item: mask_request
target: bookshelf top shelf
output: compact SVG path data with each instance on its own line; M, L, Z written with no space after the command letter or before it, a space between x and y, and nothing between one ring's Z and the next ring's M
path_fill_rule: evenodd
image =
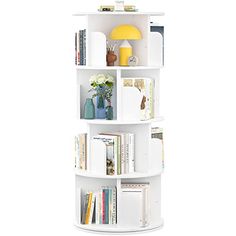
M158 16L164 16L164 12L137 12L139 11L133 12L125 12L121 11L121 12L116 11L110 12L102 12L96 11L98 12L81 12L73 14L73 16L79 16L96 15L141 15Z
M87 172L89 171L83 171L75 169L75 174L80 176L94 178L111 179L125 179L138 178L142 178L156 176L161 175L163 171L162 170L154 171L146 173L136 172L127 174L115 175L103 175Z
M99 124L116 125L123 125L128 124L126 125L133 124L147 124L155 122L159 122L164 120L164 117L160 117L162 116L158 117L157 118L143 121L138 120L134 121L130 120L132 121L115 120L98 119L80 119L80 121L86 122L88 124Z
M163 68L163 66L76 66L75 65L76 69L83 70L155 70L155 69L157 70Z

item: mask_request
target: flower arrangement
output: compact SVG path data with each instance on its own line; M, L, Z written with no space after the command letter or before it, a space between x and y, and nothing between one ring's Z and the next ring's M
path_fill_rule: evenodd
M89 81L92 88L88 91L90 92L92 91L96 92L92 95L93 99L94 97L98 97L107 101L109 106L111 105L112 89L113 91L114 80L113 76L112 76L108 74L95 74L90 77Z

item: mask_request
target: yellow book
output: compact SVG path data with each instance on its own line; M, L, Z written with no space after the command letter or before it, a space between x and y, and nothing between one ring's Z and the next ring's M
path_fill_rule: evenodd
M90 192L89 195L89 197L87 209L86 213L85 224L89 224L89 218L91 209L92 199L92 192Z

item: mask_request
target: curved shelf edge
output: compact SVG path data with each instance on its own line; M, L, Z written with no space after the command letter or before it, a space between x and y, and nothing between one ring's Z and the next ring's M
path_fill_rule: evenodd
M92 173L86 171L82 171L74 169L76 175L84 177L95 178L112 179L123 179L140 178L151 177L161 175L163 172L163 170L155 171L147 173L136 172L131 174L126 174L110 176L108 175L103 175Z
M136 125L148 124L156 122L160 122L164 120L164 118L163 116L159 116L159 117L153 119L142 121L138 120L134 121L130 120L132 121L126 120L128 121L118 120L113 120L97 119L90 119L92 120L86 119L79 119L79 121L86 122L84 123L91 124L97 124L114 125L121 125L138 124Z
M96 233L111 233L115 234L124 233L138 233L144 231L153 231L159 229L163 226L163 219L161 219L157 224L148 226L146 227L130 227L132 228L124 227L120 227L117 225L95 225L97 224L91 225L86 225L75 223L74 225L79 228L79 229Z

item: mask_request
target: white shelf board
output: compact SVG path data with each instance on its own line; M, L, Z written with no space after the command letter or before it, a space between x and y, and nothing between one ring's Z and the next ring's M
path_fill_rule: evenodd
M79 16L96 15L141 15L158 16L164 16L164 12L138 12L140 11L132 12L119 11L107 12L102 12L96 11L98 12L81 12L73 14L73 16Z
M155 176L161 175L163 172L163 170L160 170L146 173L136 172L128 174L114 175L105 175L95 174L88 171L83 171L76 169L75 170L75 174L80 176L94 178L112 179L124 179L139 178L143 178Z
M157 69L155 70L163 68L163 66L102 66L104 67L100 66L81 66L79 65L74 67L76 67L76 69L83 70L150 70Z
M75 223L75 226L79 227L81 229L95 232L112 233L132 233L144 231L151 231L156 230L162 227L163 225L163 219L161 219L158 223L154 225L150 225L146 227L120 227L119 225L105 224L90 224L88 225Z
M113 125L117 125L140 124L147 124L155 122L159 122L164 120L164 117L161 116L157 117L158 118L143 121L137 120L133 121L115 120L98 119L81 119L79 120L88 124L98 124Z

